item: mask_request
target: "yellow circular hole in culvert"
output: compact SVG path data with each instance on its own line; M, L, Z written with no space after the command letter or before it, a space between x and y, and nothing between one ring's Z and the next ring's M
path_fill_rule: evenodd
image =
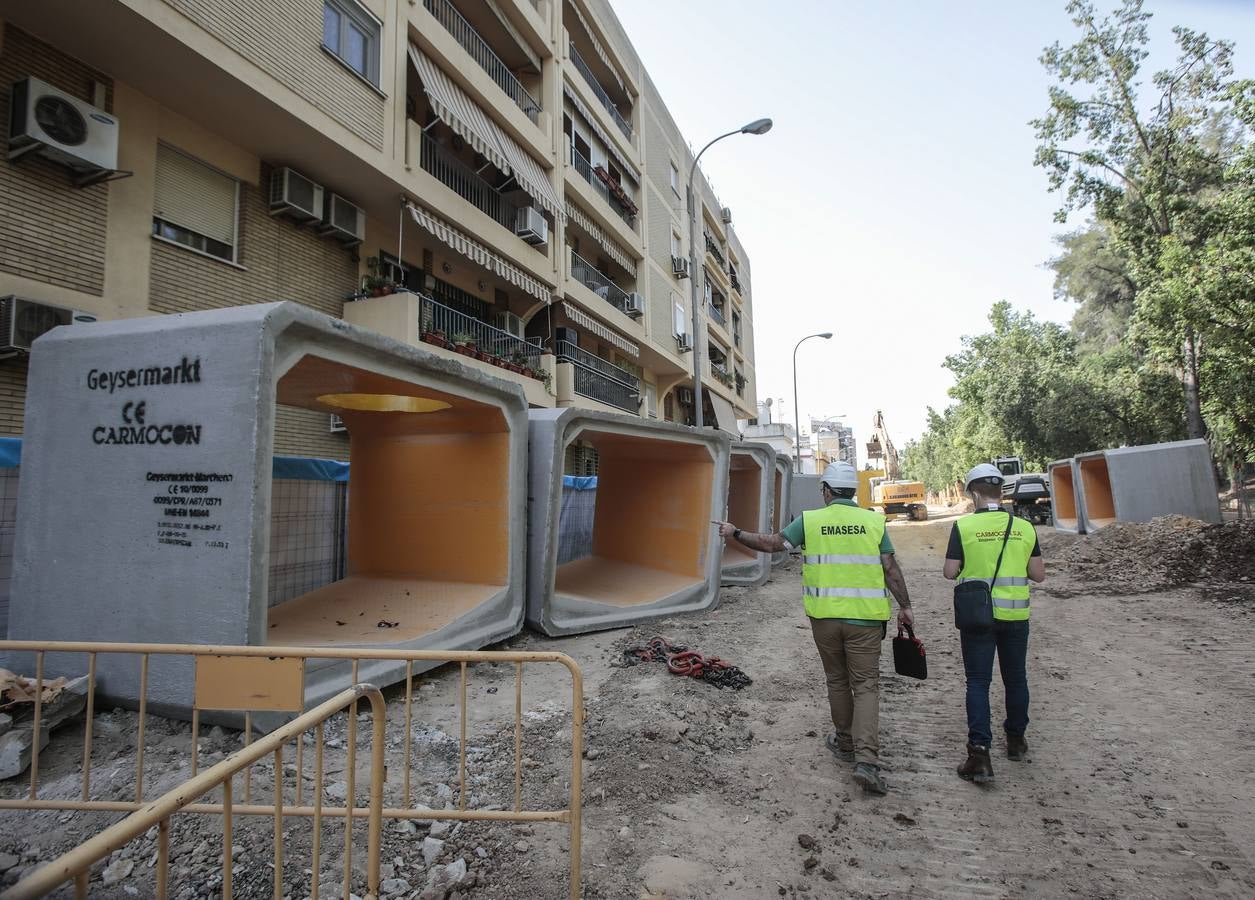
M430 413L451 408L451 403L429 398L392 394L348 393L322 395L317 398L319 402L339 409L359 411L374 412Z

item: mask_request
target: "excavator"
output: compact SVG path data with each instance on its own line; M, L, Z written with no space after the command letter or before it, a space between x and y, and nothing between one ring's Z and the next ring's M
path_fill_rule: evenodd
M885 476L871 479L871 507L880 509L887 517L904 516L913 521L925 521L928 516L925 487L922 482L902 480L899 456L887 432L882 411L877 410L873 424L873 436L866 446L869 464L875 459L879 460Z

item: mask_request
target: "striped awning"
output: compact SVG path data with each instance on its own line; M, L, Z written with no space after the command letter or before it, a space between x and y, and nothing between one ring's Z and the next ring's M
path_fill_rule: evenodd
M551 213L560 229L564 213L563 207L542 167L511 137L507 134L455 83L412 42L409 46L409 54L433 109L444 122L505 174L512 175L521 188L529 194L536 203Z
M628 251L615 241L594 221L577 206L568 199L566 203L566 212L568 217L586 231L602 248L607 255L634 277L637 273L637 263Z
M552 291L540 281L528 275L518 268L429 211L414 204L407 204L410 212L416 223L450 247L528 294L545 303L552 303L553 296Z
M591 114L574 90L564 82L563 87L565 97L569 100L584 121L592 130L626 175L639 185L640 181L640 176L634 165L619 152L615 143L599 125L595 116Z
M579 7L579 5L575 0L571 0L570 5L585 32L589 38L596 54L609 71L620 91L628 93L619 74L618 68L598 38L595 32Z
M634 357L639 357L639 347L634 343L601 323L570 302L564 302L561 309L571 321L614 346Z

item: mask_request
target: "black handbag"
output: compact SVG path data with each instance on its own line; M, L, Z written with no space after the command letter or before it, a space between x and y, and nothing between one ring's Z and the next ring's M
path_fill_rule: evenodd
M1014 521L1014 516L1008 513L1008 522L995 568L993 577L987 582L983 579L966 581L955 586L953 590L954 616L956 629L991 629L994 623L992 597L992 587L996 579Z
M897 674L919 679L927 679L927 665L924 644L916 638L912 625L899 626L898 634L892 641L895 670ZM902 633L905 626L906 636Z

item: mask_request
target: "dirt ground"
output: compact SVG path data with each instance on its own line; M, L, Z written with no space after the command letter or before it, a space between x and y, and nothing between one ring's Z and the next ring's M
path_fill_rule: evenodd
M1125 571L1107 583L1080 538L1040 528L1049 580L1035 591L1028 677L1032 693L1029 761L1011 764L995 746L996 783L983 789L955 777L965 738L962 667L941 565L950 519L890 526L916 609L917 633L928 647L929 679L923 683L893 675L888 645L882 661L881 747L891 792L884 798L866 797L822 744L828 723L821 668L801 606L798 561L789 560L762 589L727 589L717 610L646 627L557 640L522 634L511 648L562 650L581 662L588 715L584 768L584 896L589 898L996 897L1249 897L1255 894L1255 565L1231 582L1197 582L1133 594ZM444 843L428 865L422 857L423 830L389 825L384 854L398 896L418 897L433 867L464 859L470 875L451 895L470 899L566 897L567 836L562 825L474 825L440 829ZM566 790L570 716L563 672L553 671L525 679L525 805L561 805ZM513 674L502 667L472 676L470 805L511 802ZM421 799L439 807L456 781L457 669L444 669L424 680L424 720L415 727L425 753L413 776ZM657 634L729 660L755 680L739 693L670 675L660 663L623 667L622 647ZM0 851L20 859L6 879L92 831L92 821L59 812L0 815ZM176 897L215 893L216 824L187 816L174 826ZM269 896L270 822L238 831L237 896ZM133 713L103 716L97 751L126 791L125 760ZM92 896L149 896L152 841L125 850L136 871ZM62 751L54 739L46 765L51 791L74 789L79 745L72 739ZM294 859L308 846L308 823L292 820L287 843ZM306 897L308 877L296 869L287 895ZM179 779L157 765L148 793ZM323 883L334 880L335 854L323 858ZM185 725L168 725L170 745L186 739ZM229 731L219 739L218 756L238 745ZM995 723L1001 719L1000 681L992 692ZM342 777L331 760L328 782Z

